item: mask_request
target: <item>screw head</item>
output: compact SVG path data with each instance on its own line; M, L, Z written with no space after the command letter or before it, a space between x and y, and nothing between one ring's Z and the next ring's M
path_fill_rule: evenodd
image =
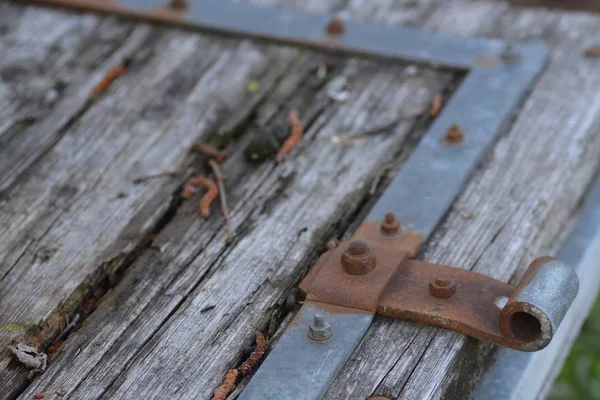
M363 275L368 273L374 269L376 265L376 261L375 257L371 252L366 243L362 241L353 241L342 255L341 258L341 264L346 272L352 275Z
M312 324L309 325L308 336L311 340L318 341L323 341L328 339L333 335L332 329L329 323L327 322L322 314L316 313L314 316Z
M384 234L388 235L392 235L398 233L400 229L400 224L396 217L394 213L387 213L384 218L384 220L381 224L381 230Z
M431 295L437 298L448 298L453 296L456 292L456 284L450 279L441 277L437 277L429 283L429 289Z

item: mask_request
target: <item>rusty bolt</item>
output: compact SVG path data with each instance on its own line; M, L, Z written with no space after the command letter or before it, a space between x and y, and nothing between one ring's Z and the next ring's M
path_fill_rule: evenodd
M374 269L376 265L376 261L375 257L371 252L366 243L362 241L352 241L347 250L341 255L341 262L343 267L346 272L352 275L363 275L368 273Z
M327 250L331 251L338 247L339 243L339 241L335 239L331 239L333 240L328 241L326 245Z
M169 5L171 9L181 10L187 8L188 6L186 2L186 0L171 0Z
M429 283L429 288L431 295L437 298L447 298L451 297L455 294L456 290L456 285L451 279L445 278L440 278L438 277Z
M342 20L338 17L332 17L326 27L326 32L330 35L340 35L344 33L344 25Z
M313 319L313 323L309 325L308 335L311 340L319 341L323 341L329 339L333 333L330 325L324 318L322 314L315 314Z
M454 125L451 125L449 129L448 129L444 138L446 142L451 143L460 143L464 141L465 137L464 133L461 127L457 124L452 124Z
M381 230L384 234L391 235L398 233L399 229L400 229L400 225L394 213L387 213L385 216L384 220L381 224Z

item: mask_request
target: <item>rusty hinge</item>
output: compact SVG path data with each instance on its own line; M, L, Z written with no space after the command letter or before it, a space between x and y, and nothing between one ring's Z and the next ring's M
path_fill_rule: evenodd
M420 237L407 230L402 230L394 215L389 213L381 223L365 222L351 239L324 253L300 285L300 292L307 300L371 312L389 317L406 319L453 330L476 338L503 346L525 351L538 351L548 344L577 293L579 279L572 268L556 258L541 257L533 261L517 287L472 271L414 260L420 244Z

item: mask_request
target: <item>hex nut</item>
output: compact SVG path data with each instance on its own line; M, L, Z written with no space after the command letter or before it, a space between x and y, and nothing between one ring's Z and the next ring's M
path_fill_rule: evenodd
M353 241L342 255L341 258L341 263L344 269L348 274L355 275L365 275L374 269L376 265L376 261L375 257L371 252L365 242L361 241Z
M453 296L456 292L456 284L450 279L437 278L434 280L429 282L429 290L431 295L437 298L449 298Z

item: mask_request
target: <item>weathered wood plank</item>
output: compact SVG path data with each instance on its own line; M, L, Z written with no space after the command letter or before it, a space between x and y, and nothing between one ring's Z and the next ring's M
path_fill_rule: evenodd
M212 135L219 127L250 118L251 106L260 100L266 90L256 94L246 93L247 83L255 76L264 76L265 86L282 74L297 54L296 50L258 45L232 40L222 40L190 33L139 25L128 39L134 59L128 73L121 77L115 86L67 129L59 143L37 163L27 175L8 188L2 201L0 243L0 256L3 260L0 284L0 319L2 326L0 333L0 392L4 398L14 396L24 383L24 370L14 363L5 347L16 336L27 333L30 341L43 346L67 324L63 315L72 315L91 289L99 289L144 241L144 235L151 231L172 206L175 191L182 182L193 159L189 154L189 147L195 140ZM135 184L135 178L165 171L179 171L179 179L162 178ZM32 338L30 332L42 329Z
M50 392L62 389L72 398L147 396L209 397L227 369L239 363L242 348L253 341L254 326L265 329L274 313L279 314L279 304L286 289L294 286L308 263L316 254L315 242L329 237L340 220L348 220L361 204L382 167L395 156L413 126L411 118L386 135L367 139L354 146L340 145L332 138L340 132L354 132L383 124L399 115L416 115L424 112L433 96L450 76L423 71L417 76L404 73L400 67L353 60L346 63L330 78L348 80L351 99L340 105L329 99L326 88L315 91L306 75L312 64L311 57L290 70L273 91L273 97L255 111L262 131L287 130L281 123L290 107L299 109L308 128L305 138L291 160L276 168L270 161L250 171L243 159L244 138L223 166L224 173L229 176L227 185L237 236L236 242L227 248L222 231L215 233L223 224L220 215L205 222L190 217L198 205L185 202L174 218L156 238L152 250L145 253L129 269L126 275L87 320L85 326L68 340L49 370L33 383L23 397L39 391ZM374 157L361 157L367 147ZM250 129L245 136L251 136L255 129Z
M134 31L133 25L120 23L111 18L102 18L28 6L3 3L1 26L5 27L0 35L0 50L3 56L0 60L0 169L0 195L4 195L9 186L43 154L55 144L65 132L65 127L85 111L87 96L109 66L117 64L142 42L148 31L147 27L140 26Z
M286 289L296 284L301 269L315 256L314 243L330 235L335 221L352 219L352 210L358 210L377 170L395 155L390 146L401 144L411 125L400 125L392 138L380 138L346 149L337 147L328 139L339 130L361 129L397 113L394 107L407 103L422 111L440 77L403 77L390 67L376 67L368 63L347 64L340 74L350 77L352 92L363 94L341 107L332 107L321 90L309 108L306 97L315 95L314 91L290 94L300 84L290 76L280 82L273 94L285 101L280 109L266 106L257 110L271 117L293 106L304 106L305 122L313 122L307 137L291 161L278 168L266 164L247 172L237 148L224 168L228 174L238 240L232 247L225 247L220 216L205 222L190 218L197 205L186 202L170 224L158 235L154 249L144 254L89 319L83 329L71 337L48 372L36 380L22 397L41 391L66 390L74 398L150 396L208 397L227 369L238 364L244 345L252 343L253 327L264 329L272 316L279 313L277 305ZM518 262L524 267L539 249L546 249L569 215L596 165L597 141L591 126L598 114L597 106L582 108L583 102L593 103L592 90L598 79L578 57L576 76L556 86L551 81L566 73L567 55L574 55L578 47L554 34L553 41L559 46L552 63L511 133L495 149L494 156L475 177L426 254L428 260L468 266L508 280ZM466 393L473 381L463 379L474 370L472 357L482 359L487 349L454 334L398 322L379 321L331 392L332 396L363 396L377 391L417 398L430 394L440 397L457 388ZM479 4L457 4L439 9L428 26L468 34L479 32L501 35L511 27L513 35L536 36L554 29L548 21L541 32L531 32L544 13L506 13L506 6ZM583 97L567 99L567 104L550 95L554 90ZM361 160L365 148L381 156L379 160ZM157 196L167 202L175 184ZM384 6L370 15L386 20ZM263 116L267 129L279 122ZM563 116L548 124L541 116ZM550 138L540 135L540 127L551 132ZM568 193L557 195L555 188L568 188ZM420 85L429 88L430 93L418 93ZM135 85L125 82L122 90L131 90ZM577 139L569 141L568 132L576 132ZM130 230L139 236L141 224ZM396 15L399 21L406 21L400 10ZM378 76L370 83L367 76L374 73ZM573 83L582 90L570 92ZM522 139L527 149L518 149ZM333 198L323 200L331 190ZM426 7L421 15L430 15ZM500 227L492 231L488 224ZM551 170L546 176L540 170Z
M598 126L600 107L597 91L600 80L598 64L582 58L582 51L600 38L600 19L596 16L580 14L565 14L541 11L510 10L506 6L481 3L473 4L459 2L440 8L428 25L444 31L482 31L487 34L515 39L544 38L554 46L551 62L524 106L509 134L499 142L487 163L474 177L455 204L455 208L425 252L424 257L429 261L464 267L505 280L517 280L532 259L547 252L578 205L578 200L598 165ZM409 399L425 398L466 397L488 359L486 355L491 347L451 332L381 318L377 320L361 345L329 391L327 398L358 398L377 393Z

